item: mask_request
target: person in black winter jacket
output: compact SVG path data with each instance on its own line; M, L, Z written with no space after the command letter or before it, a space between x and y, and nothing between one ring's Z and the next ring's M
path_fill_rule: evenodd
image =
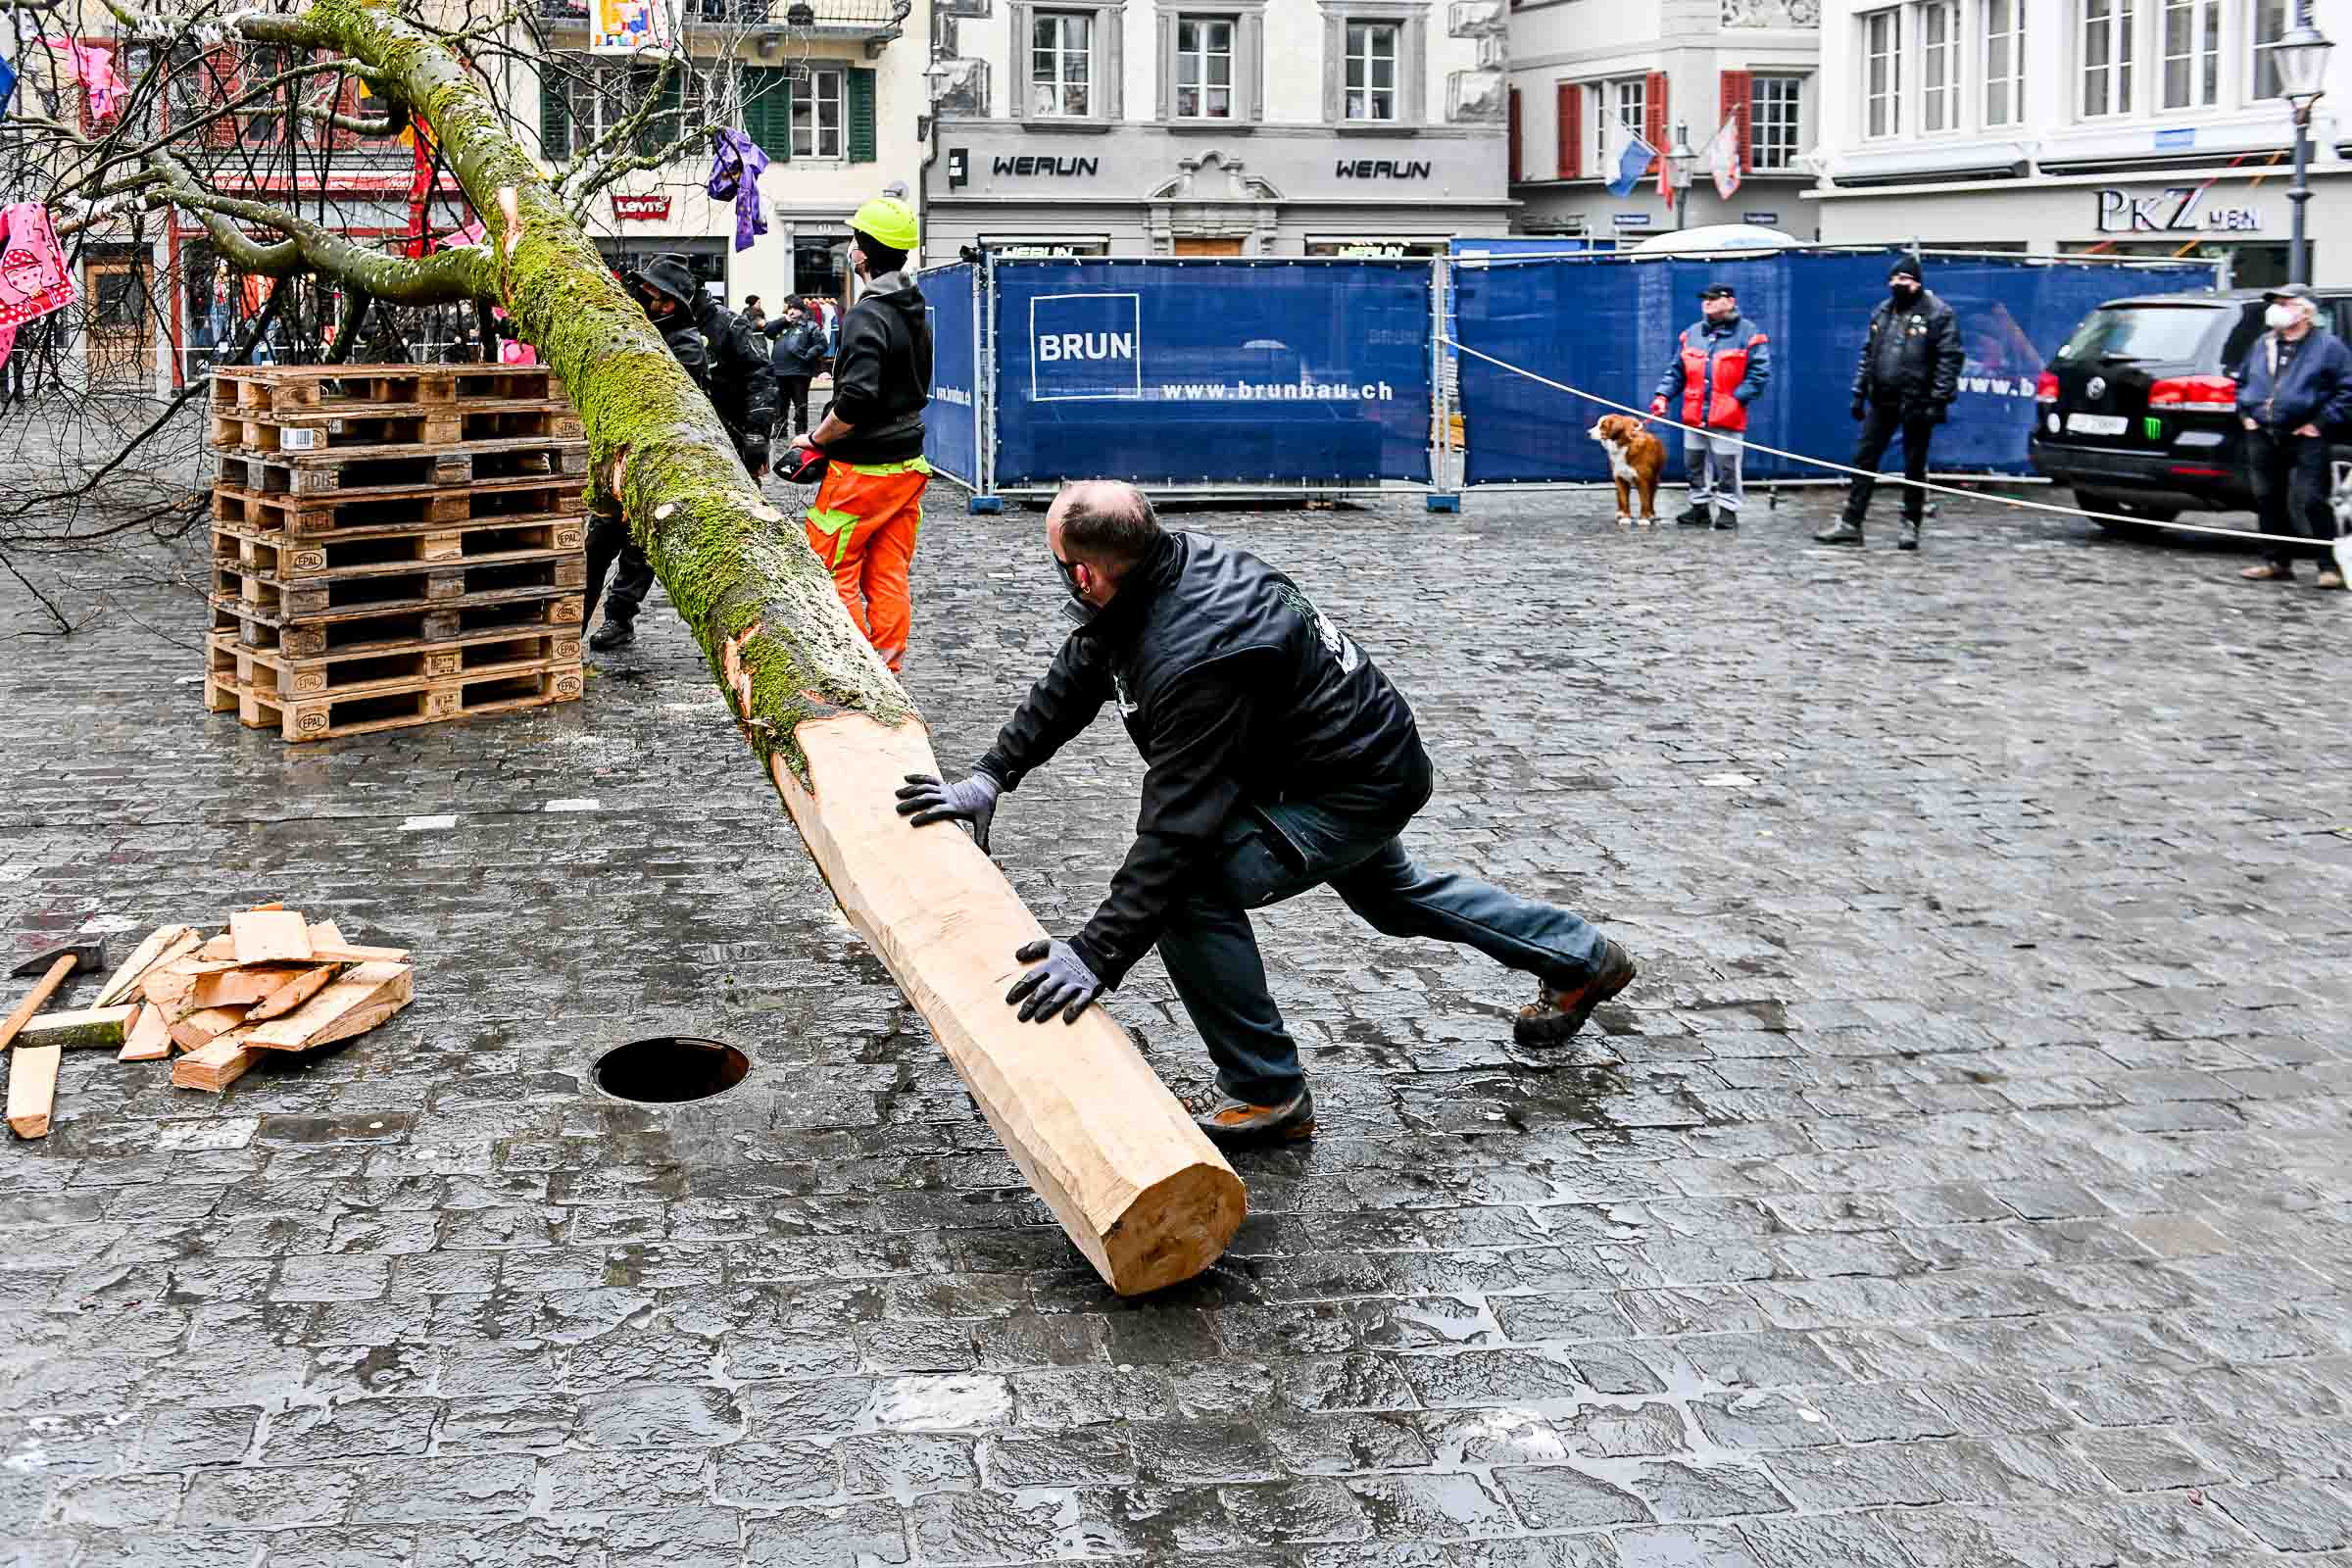
M1872 476L1896 433L1903 441L1906 481L1897 549L1917 550L1927 494L1919 485L1927 477L1932 430L1945 418L1957 392L1965 352L1952 309L1925 287L1918 258L1903 255L1889 271L1888 296L1875 311L1862 347L1853 387L1851 416L1864 426L1851 465ZM1835 527L1813 535L1820 544L1860 546L1864 543L1863 525L1876 479L1859 475L1852 479L1841 518Z
M585 540L587 573L584 590L583 625L593 620L601 594L605 599L605 622L589 639L591 648L607 652L625 646L635 638L633 622L656 579L649 562L630 536L625 521L617 515L600 513L592 521ZM705 339L683 311L672 309L656 316L649 305L649 314L674 358L708 396L710 359ZM625 280L642 303L654 292L641 275L633 272ZM609 570L614 575L609 596L602 593Z
M777 390L778 416L774 434L787 442L808 429L808 391L810 382L822 366L826 351L826 335L816 315L801 300L788 298L777 317L761 329L771 341L770 358Z
M1293 580L1252 556L1203 535L1163 531L1144 495L1128 484L1102 480L1065 487L1048 512L1047 541L1080 622L968 779L910 778L897 808L915 824L965 820L984 850L998 800L1086 728L1112 702L1147 764L1135 840L1095 916L1072 938L1027 944L1013 957L1035 965L1010 990L1022 1020L1072 1020L1155 946L1217 1068L1216 1083L1188 1102L1202 1132L1221 1144L1312 1136L1314 1110L1297 1049L1272 1001L1248 913L1327 883L1352 910L1382 933L1462 943L1541 981L1538 1003L1521 1011L1514 1033L1523 1045L1559 1045L1636 975L1632 958L1579 916L1459 874L1433 874L1416 865L1397 835L1431 798L1434 774L1409 705L1358 644L1325 617Z

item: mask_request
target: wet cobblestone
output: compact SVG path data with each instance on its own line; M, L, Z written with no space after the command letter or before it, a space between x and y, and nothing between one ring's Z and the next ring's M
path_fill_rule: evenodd
M419 954L416 1005L349 1047L257 1069L222 1097L172 1091L158 1068L71 1055L52 1137L0 1150L0 1563L7 1568L764 1568L1119 1561L1263 1568L1919 1568L2352 1560L2352 802L2345 597L2241 585L2228 550L2105 542L2057 520L1949 508L1919 557L1811 549L1819 498L1754 515L1739 535L1619 536L1592 498L1472 498L1470 510L1188 514L1289 567L1413 698L1443 776L1413 848L1588 912L1640 956L1643 976L1572 1051L1532 1056L1507 1043L1522 986L1467 953L1371 937L1323 893L1260 919L1272 981L1314 1073L1324 1134L1312 1147L1242 1155L1251 1217L1217 1269L1150 1301L1111 1298L1028 1194L914 1016L831 906L665 605L571 708L297 751L201 712L196 658L121 619L72 640L11 639L0 690L17 722L0 820L0 928L20 955L95 925L131 932L273 897ZM909 683L951 766L976 757L1059 635L1036 514L968 519L950 504L926 527ZM1127 842L1140 765L1107 722L1004 804L997 855L1050 929L1083 921ZM592 1088L602 1050L662 1032L730 1040L757 1063L740 1089L699 1105L630 1106ZM1111 1002L1170 1082L1189 1087L1206 1068L1155 961ZM141 617L193 638L201 612L157 590Z

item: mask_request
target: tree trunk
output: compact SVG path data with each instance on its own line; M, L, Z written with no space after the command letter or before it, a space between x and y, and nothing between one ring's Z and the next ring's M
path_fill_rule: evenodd
M773 781L844 909L928 1022L1025 1174L1107 1282L1122 1294L1156 1289L1206 1268L1240 1226L1245 1197L1241 1181L1184 1114L1119 1027L1098 1008L1077 1027L1019 1025L1004 1001L1018 944L1042 933L1004 880L956 828L906 829L890 808L898 773L938 770L920 716L848 615L798 523L761 497L714 414L448 46L364 0L322 0L303 14L240 16L236 25L254 41L337 49L375 68L429 128L487 227L497 298L566 386L591 443L592 505L623 515L719 679L760 766Z

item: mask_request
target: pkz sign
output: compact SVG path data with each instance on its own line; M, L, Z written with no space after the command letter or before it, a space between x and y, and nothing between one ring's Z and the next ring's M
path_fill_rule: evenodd
M2137 195L2116 187L2097 190L2097 231L2104 233L2140 232L2254 232L2264 228L2261 209L2253 206L2198 205L2203 187L2177 186L2149 195Z

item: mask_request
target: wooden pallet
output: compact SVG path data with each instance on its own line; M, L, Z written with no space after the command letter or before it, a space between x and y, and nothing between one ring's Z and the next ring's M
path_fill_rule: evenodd
M453 642L480 634L521 635L535 629L576 629L584 619L584 598L577 586L551 586L484 593L445 602L415 602L332 610L318 616L293 618L268 612L233 596L216 595L212 601L212 632L231 635L241 647L301 659L423 642Z
M279 652L244 647L231 632L214 632L207 641L207 676L224 687L249 688L264 696L295 699L400 691L421 684L527 673L580 664L582 641L575 627L559 630L490 631L442 642L417 642L350 646L311 659L291 658Z
M562 380L545 367L511 367L473 364L429 366L364 364L340 366L234 367L215 371L212 400L214 410L266 410L270 411L327 410L354 404L411 404L463 405L522 400L545 402L563 399Z
M577 481L542 476L525 476L500 481L478 481L465 490L426 487L354 495L271 493L223 483L212 491L216 525L233 525L299 536L321 536L348 530L402 529L581 514L585 508L585 493Z
M573 662L517 673L484 673L405 681L383 681L310 698L291 698L207 672L206 701L213 711L236 710L240 723L250 728L276 728L289 743L325 740L579 700L584 690L583 671Z
M320 537L291 537L281 532L257 530L241 525L215 526L213 537L215 566L225 572L263 575L289 580L384 567L406 568L531 558L551 551L576 555L584 550L585 517L504 522L499 520L429 529L413 525L389 529L355 529Z
M514 402L478 405L361 404L338 406L338 410L280 414L273 411L216 410L211 422L211 444L216 448L286 453L390 446L440 445L523 438L575 439L584 435L584 421L564 402Z
M367 612L389 609L431 609L437 605L517 590L562 589L577 593L585 584L586 563L579 549L541 549L443 563L395 562L347 567L295 578L216 566L216 591L251 608L256 613L292 621L326 617L342 611Z
M512 479L571 477L584 482L589 452L585 440L533 437L473 442L462 447L392 445L300 452L265 452L247 448L217 450L219 482L266 494L319 495L379 495L421 488L442 488Z

